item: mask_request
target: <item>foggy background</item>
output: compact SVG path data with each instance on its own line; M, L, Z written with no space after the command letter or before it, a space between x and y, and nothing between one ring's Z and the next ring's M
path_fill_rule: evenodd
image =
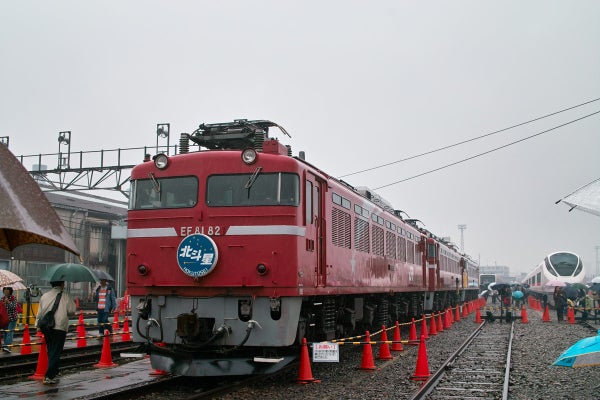
M464 224L464 250L483 265L507 265L513 274L529 271L549 253L566 249L580 255L589 271L595 271L600 240L600 218L554 202L600 176L600 114L588 115L600 111L600 3L596 1L515 1L493 2L469 1L290 2L270 1L56 1L0 2L0 136L10 136L10 149L16 156L58 152L58 131L72 131L71 151L113 149L155 145L157 123L171 123L171 144L176 144L181 132L191 133L199 124L231 121L239 118L272 120L291 133L291 140L275 130L270 133L291 146L294 154L305 150L307 161L355 186L372 187L395 207L424 222L424 227L439 236L448 236L460 247L459 224ZM591 103L534 122L401 163L397 161L484 135L587 102ZM351 175L386 163L391 165ZM443 166L476 157L448 168Z

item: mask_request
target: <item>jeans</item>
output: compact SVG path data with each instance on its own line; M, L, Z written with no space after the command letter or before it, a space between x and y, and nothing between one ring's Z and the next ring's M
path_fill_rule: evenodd
M107 311L102 310L98 310L97 313L97 318L99 330L100 335L104 335L104 331L107 330L111 333L112 333L112 326L108 321L110 313Z
M7 330L4 334L4 346L7 346L12 344L13 340L14 328L15 330L17 322L16 320L14 321L10 321L6 329Z
M66 337L66 331L51 329L45 337L46 345L47 343L48 361L48 368L44 376L51 379L55 378L59 371L60 358L64 345Z

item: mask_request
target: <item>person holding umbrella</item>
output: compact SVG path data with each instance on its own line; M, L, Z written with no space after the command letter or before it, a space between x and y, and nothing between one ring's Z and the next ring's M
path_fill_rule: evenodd
M9 347L12 343L14 330L16 326L18 318L18 314L22 312L22 309L20 303L18 303L13 293L13 288L8 286L3 288L3 292L4 296L0 300L4 305L7 311L8 317L8 325L5 332L4 337L4 345L2 348L3 352L12 353Z
M553 296L555 308L556 308L557 318L558 321L563 321L564 313L564 309L567 303L567 299L562 290L562 287L558 286L556 286L554 290Z
M55 326L45 333L44 337L47 345L48 359L48 367L43 380L43 384L54 384L58 383L57 375L59 370L60 358L64 345L69 323L69 315L74 315L76 311L75 303L68 292L64 291L65 281L50 281L52 289L44 294L40 297L38 312L36 318L36 328L40 318L53 308L55 301L59 301L54 316Z
M114 289L109 285L107 283L107 279L104 277L100 277L100 285L96 290L94 297L94 300L97 304L97 318L100 335L104 335L104 330L107 329L112 334L112 325L108 322L109 316L116 308L116 297L114 293Z

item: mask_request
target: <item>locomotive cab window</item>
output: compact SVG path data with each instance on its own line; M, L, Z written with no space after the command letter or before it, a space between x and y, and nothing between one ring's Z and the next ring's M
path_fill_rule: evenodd
M141 179L132 181L131 186L131 192L129 202L129 209L136 210L151 209L174 208L186 208L193 207L197 204L198 196L198 182L197 177L179 177L159 179L154 178L150 179Z
M252 174L211 175L207 180L206 199L208 206L215 207L223 206L227 207L234 206L270 206L280 205L297 206L299 203L299 179L298 175L290 173L256 173Z

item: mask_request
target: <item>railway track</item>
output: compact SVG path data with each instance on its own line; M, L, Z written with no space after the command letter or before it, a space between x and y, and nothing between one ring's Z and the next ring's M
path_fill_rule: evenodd
M514 323L494 322L496 323L483 322L467 339L441 366L430 378L411 398L412 400L431 399L461 399L465 400L478 399L507 399L511 364L511 352L514 328Z
M84 348L65 348L62 353L61 358L61 373L70 369L80 369L86 366L90 366L98 362L100 358L102 350L102 345L91 345ZM13 381L25 378L35 372L38 363L39 353L33 353L28 355L20 355L0 365L0 382ZM111 344L111 354L115 363L126 361L118 355L123 352L132 352L139 349L139 344L130 342L115 342Z

